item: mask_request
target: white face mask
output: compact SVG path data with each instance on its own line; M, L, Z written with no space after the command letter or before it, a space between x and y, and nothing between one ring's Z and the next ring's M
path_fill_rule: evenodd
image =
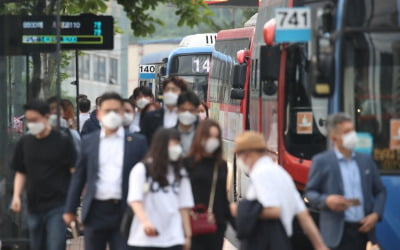
M177 144L178 145L170 146L169 145L168 150L169 160L173 162L177 161L180 157L183 151L183 150L181 145Z
M250 166L249 166L244 162L242 158L238 157L236 159L236 163L237 167L241 169L244 173L248 175L250 172Z
M53 128L57 127L57 114L51 114L49 117L49 125ZM60 117L60 127L64 127L64 128L68 127L68 123L67 122L64 118Z
M128 126L133 122L134 118L134 114L132 113L124 113L123 122L122 121L123 126Z
M121 115L118 114L113 111L111 111L103 116L101 121L102 123L102 125L111 130L115 130L119 128L122 124L123 119L122 119Z
M41 133L45 128L45 124L42 122L28 122L27 125L29 132L33 135L37 135Z
M352 150L357 146L358 139L357 134L354 130L343 135L342 138L343 147L347 149Z
M186 111L178 114L178 120L184 125L192 125L197 119L196 115L193 114L188 111Z
M178 96L179 98L178 94L175 93L171 91L164 93L163 96L163 100L165 105L171 106L175 106L177 104Z
M206 112L200 112L198 115L200 120L206 120L207 119L207 115Z
M143 109L146 105L150 103L150 102L147 98L144 97L140 98L140 99L136 101L136 104L138 108Z
M215 152L220 146L220 141L216 138L208 138L204 145L204 148L207 153L211 154Z

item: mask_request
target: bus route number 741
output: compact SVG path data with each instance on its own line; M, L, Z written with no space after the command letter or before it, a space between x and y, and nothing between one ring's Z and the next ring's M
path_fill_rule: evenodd
M311 9L302 7L303 8L276 8L275 11L276 29L275 38L275 42L279 43L282 42L306 42L311 40Z

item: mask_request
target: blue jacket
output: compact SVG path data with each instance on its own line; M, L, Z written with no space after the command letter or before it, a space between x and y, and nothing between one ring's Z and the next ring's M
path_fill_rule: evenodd
M97 130L101 130L99 129L101 128L99 120L97 118L97 110L95 110L90 113L90 118L85 122L81 131L81 135L89 134L90 133Z
M325 202L328 195L335 194L344 195L344 189L338 160L334 150L330 150L317 155L312 159L312 163L309 175L305 194L311 206L320 210L319 223L321 234L328 247L332 248L338 246L342 238L344 226L344 212L334 212L327 207ZM359 168L362 186L364 211L365 215L375 212L382 218L386 197L386 191L384 186L381 181L380 176L374 161L369 155L360 153L355 153L355 159ZM369 240L376 241L374 229L369 234Z
M90 207L96 192L96 184L98 176L99 166L99 155L100 133L100 129L83 137L81 151L76 171L72 176L71 182L69 188L65 210L65 212L71 213L75 213L80 202L80 198L84 185L86 188L82 210L82 221L84 224L89 215ZM124 211L127 206L127 198L129 179L129 175L132 168L136 163L142 160L147 152L147 142L145 137L139 134L133 134L125 133L124 156L122 178L122 193L121 212Z

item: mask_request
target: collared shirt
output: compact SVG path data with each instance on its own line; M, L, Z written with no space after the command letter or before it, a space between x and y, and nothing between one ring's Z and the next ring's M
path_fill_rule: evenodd
M345 199L354 199L356 198L360 200L360 206L352 206L345 210L345 221L350 222L359 222L364 218L363 199L362 187L359 168L355 159L355 154L353 151L351 158L347 159L335 148L335 153L338 159L339 166L343 184L344 194Z
M82 113L80 114L79 115L79 129L80 131L78 132L81 132L84 124L90 117L90 113Z
M192 126L188 131L184 131L179 128L179 126L178 125L178 130L180 134L181 138L181 143L183 151L183 155L186 155L189 151L191 147L195 132L195 127L193 124Z
M124 145L124 130L121 126L113 135L106 136L104 128L102 128L100 134L99 157L99 162L98 179L96 185L96 189L95 198L99 200L116 199L122 199L122 175L123 167Z
M137 131L133 131L136 132L140 132L140 121L141 113L138 111L137 111L134 116L134 119L131 125L132 126L136 127L134 128L139 128L139 130Z
M163 126L165 128L172 128L176 126L178 119L178 117L177 108L175 108L171 111L166 107L164 107L164 111Z
M288 236L292 236L292 227L293 217L306 209L305 205L290 176L283 168L272 161L270 157L264 156L257 161L251 170L249 175L250 179L249 186L246 195L246 199L251 200L257 200L265 207L279 207L281 211L280 219Z

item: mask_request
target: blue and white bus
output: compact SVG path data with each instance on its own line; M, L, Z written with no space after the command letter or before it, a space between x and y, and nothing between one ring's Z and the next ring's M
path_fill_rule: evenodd
M182 78L189 84L189 88L193 90L198 95L201 100L205 101L207 97L207 86L210 67L210 60L215 40L216 34L212 33L210 34L198 34L185 37L182 41L179 48L173 50L169 56L167 66L167 76L177 76Z
M149 87L152 91L156 99L160 99L160 94L163 92L160 88L160 84L162 80L166 73L166 65L168 57L172 50L164 50L166 51L157 52L145 55L141 58L139 68L139 74L138 78L139 82L139 86L144 86Z

